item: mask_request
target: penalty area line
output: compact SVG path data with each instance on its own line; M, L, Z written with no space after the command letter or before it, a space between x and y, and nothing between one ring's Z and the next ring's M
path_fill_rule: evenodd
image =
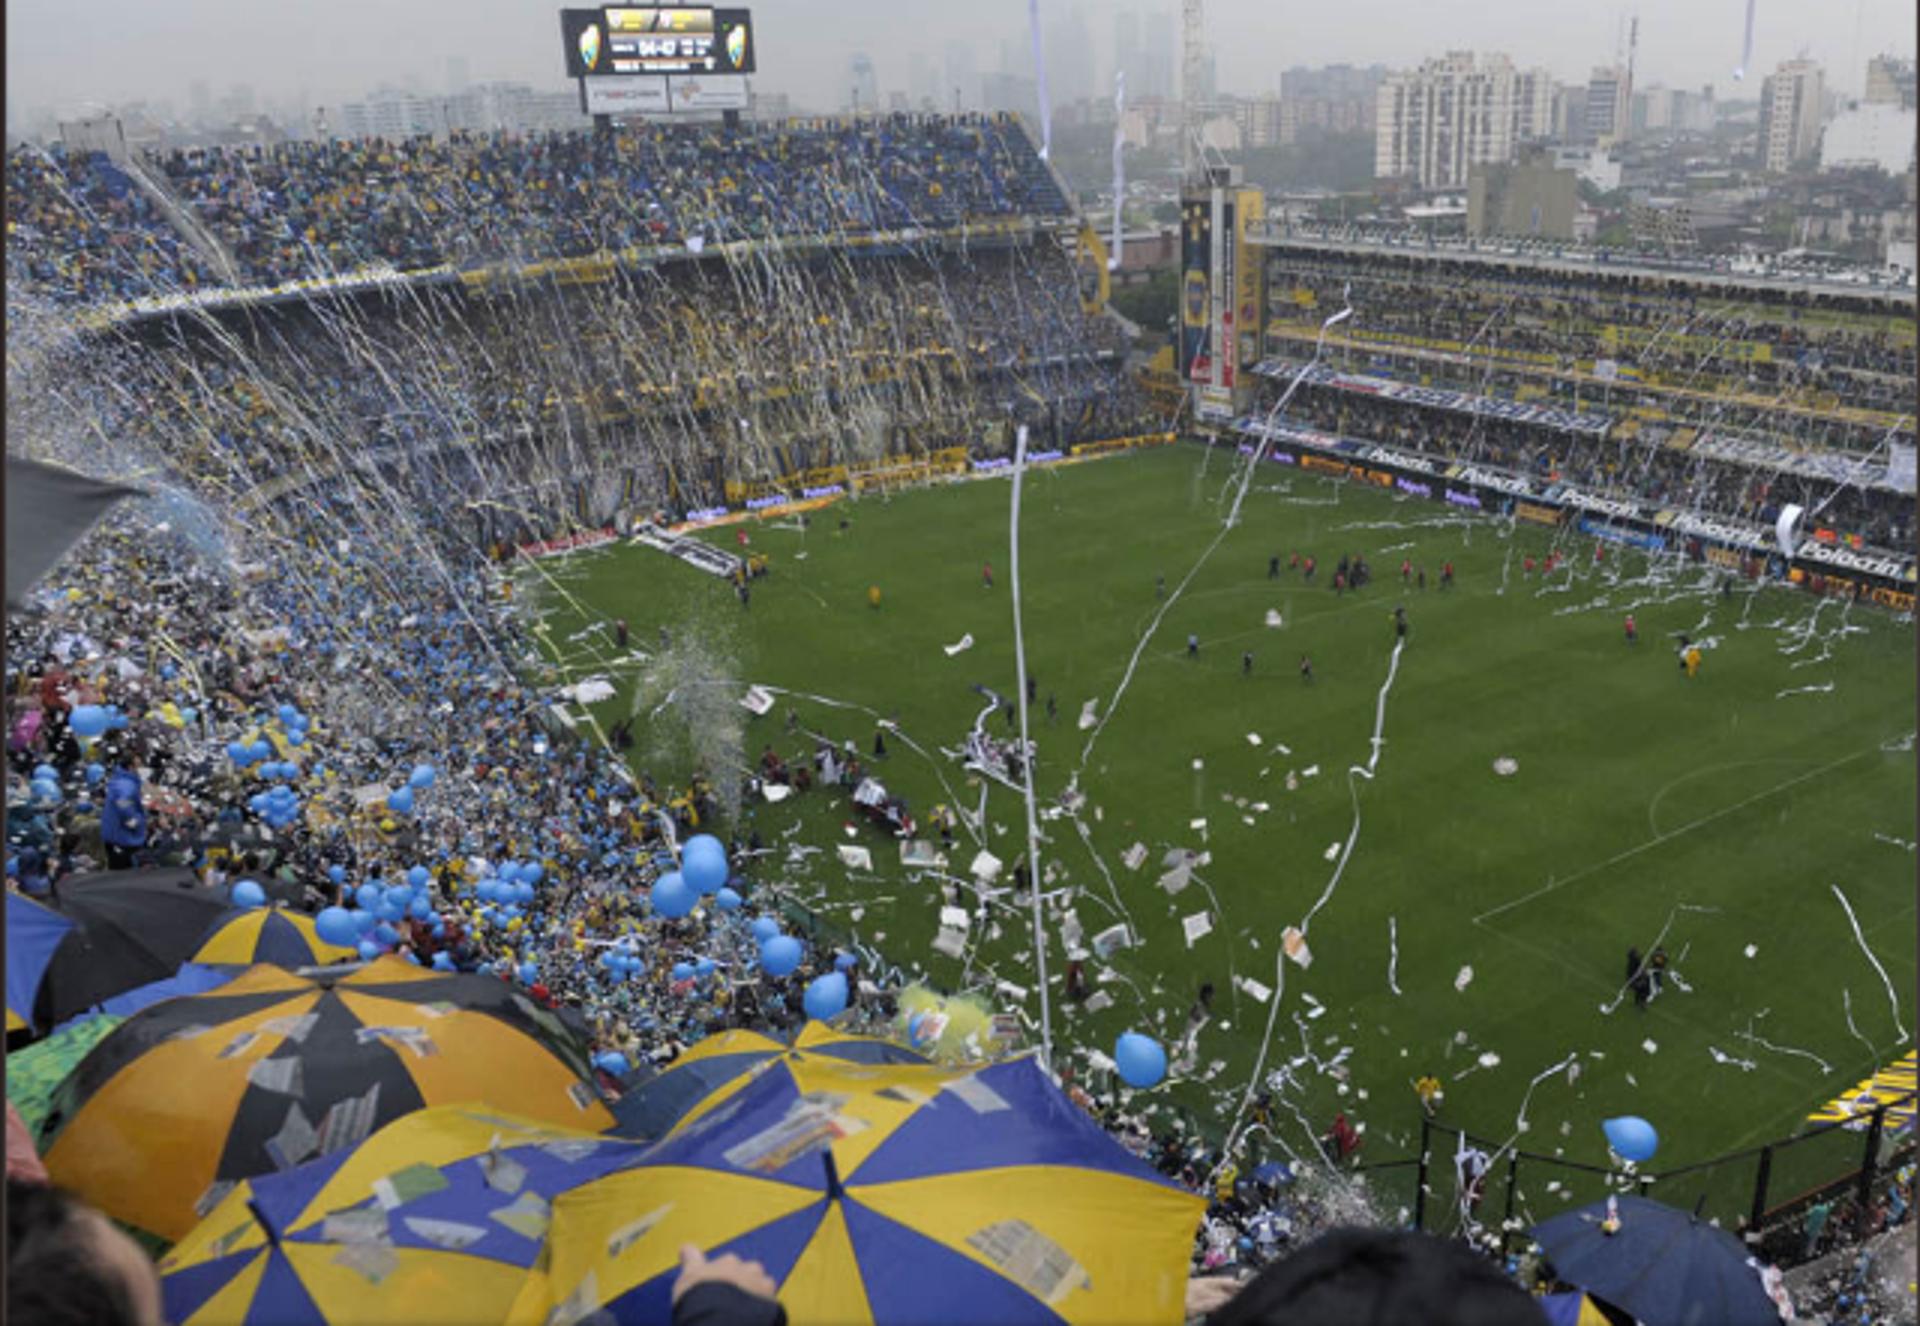
M1710 813L1620 852L1611 857L1587 867L1564 879L1553 881L1520 897L1476 915L1472 919L1476 925L1552 893L1658 846L1798 785L1809 781L1879 750L1880 746L1876 744L1765 789L1739 802Z

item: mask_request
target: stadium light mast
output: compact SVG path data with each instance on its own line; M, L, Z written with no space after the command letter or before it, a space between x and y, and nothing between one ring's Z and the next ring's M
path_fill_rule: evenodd
M1200 119L1202 112L1199 94L1204 75L1205 55L1204 0L1183 0L1181 118L1183 184L1197 185L1203 182L1204 160L1200 147Z

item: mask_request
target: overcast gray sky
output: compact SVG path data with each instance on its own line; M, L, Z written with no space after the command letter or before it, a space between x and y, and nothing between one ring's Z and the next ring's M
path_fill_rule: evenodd
M304 93L317 105L354 99L384 82L444 91L450 56L464 60L467 76L563 87L556 4L508 0L173 0L115 7L110 14L63 0L5 0L7 96L15 112L165 97L184 110L193 81L203 80L216 100L233 84L251 84L267 105ZM1247 93L1270 89L1282 67L1340 62L1409 65L1449 49L1499 50L1572 82L1612 55L1626 4L1565 0L1207 0L1222 90ZM881 91L908 90L913 52L922 52L940 68L948 41L970 41L981 73L999 67L1003 42L1016 42L1025 60L1027 21L1023 0L746 0L756 15L761 90L789 92L803 106L832 110L846 99L848 58L857 49L872 55ZM1868 57L1883 51L1912 56L1916 45L1913 0L1757 0L1752 68L1761 72L1804 50L1827 66L1829 85L1857 93ZM1758 96L1758 73L1736 86L1747 0L1638 0L1641 23L1637 85L1714 86L1721 97ZM1110 79L1116 0L1039 0L1048 28L1082 10L1095 78ZM1132 9L1178 11L1178 0L1125 0ZM1048 64L1071 56L1050 48Z

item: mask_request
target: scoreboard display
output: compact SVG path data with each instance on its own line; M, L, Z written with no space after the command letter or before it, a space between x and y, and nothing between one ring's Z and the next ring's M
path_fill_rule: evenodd
M714 75L754 73L756 53L748 10L701 7L653 7L609 6L598 9L569 9L561 11L568 77L591 78L648 75Z

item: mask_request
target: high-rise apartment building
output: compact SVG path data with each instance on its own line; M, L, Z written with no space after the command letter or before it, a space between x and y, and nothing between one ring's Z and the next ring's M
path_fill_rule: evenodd
M1914 62L1882 54L1870 60L1867 69L1865 93L1863 99L1867 104L1893 104L1908 109L1916 108L1916 71Z
M1584 126L1584 141L1599 146L1609 146L1626 140L1630 135L1630 115L1632 100L1631 77L1622 66L1594 67L1588 82Z
M1390 74L1379 87L1375 128L1376 178L1413 178L1422 189L1466 188L1472 165L1511 162L1520 143L1550 135L1554 86L1545 70L1518 70L1502 53L1478 57L1470 52L1454 52L1425 62L1418 70Z
M1819 143L1823 101L1823 71L1811 60L1794 60L1783 63L1763 82L1758 133L1758 147L1762 169L1774 173L1786 173L1794 164L1812 154Z

